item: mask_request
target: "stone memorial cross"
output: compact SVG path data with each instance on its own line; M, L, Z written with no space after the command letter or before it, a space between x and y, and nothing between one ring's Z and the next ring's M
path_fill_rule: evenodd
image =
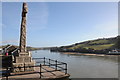
M23 3L22 14L22 19L21 26L20 39L20 43L19 48L20 46L20 52L22 53L26 52L26 15L28 11L27 4L25 3Z

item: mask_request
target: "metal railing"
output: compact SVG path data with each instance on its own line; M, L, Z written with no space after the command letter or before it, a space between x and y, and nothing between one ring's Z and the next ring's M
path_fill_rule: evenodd
M36 64L40 64L40 75L41 77L42 73L49 72L53 74L52 72L56 71L60 71L65 73L66 75L67 73L67 63L61 62L60 61L47 58L43 57L45 58L34 58L32 59L36 61ZM42 67L43 66L48 66L54 69L55 70L49 71ZM41 72L41 69L47 70L45 72Z
M44 73L49 72L54 75L56 75L52 72L58 71L65 72L63 73L67 74L67 63L62 62L55 60L47 58L43 57L45 58L34 58L32 59L36 61L36 65L34 66L25 66L25 63L23 67L7 67L6 70L7 73L3 75L6 76L6 80L8 80L9 75L10 76L14 76L18 74L12 75L9 74L12 72L10 72L12 69L19 68L19 69L22 68L24 69L24 72L26 68L31 67L35 67L33 68L38 67L39 67L39 71L37 72L35 72L23 73L20 75L34 74L38 73L40 76L41 79L43 75L41 74ZM48 70L43 67L46 66L47 66L53 69L54 70ZM44 71L42 71L43 68Z

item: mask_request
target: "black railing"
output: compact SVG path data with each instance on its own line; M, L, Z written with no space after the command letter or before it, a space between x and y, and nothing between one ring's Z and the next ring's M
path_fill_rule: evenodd
M19 68L24 68L24 72L26 68L31 67L35 67L33 68L38 67L39 67L39 71L37 72L25 73L24 74L22 73L21 75L32 74L34 74L38 73L40 76L41 79L43 75L41 74L44 73L49 72L54 75L56 75L52 72L58 71L65 72L63 73L67 74L67 63L62 62L55 60L47 58L43 57L45 58L34 58L32 59L36 61L36 65L34 66L25 66L25 65L22 67L7 67L6 70L7 73L3 76L6 76L6 80L8 80L8 77L11 76L12 76L18 75L16 74L14 75L10 75L11 72L10 71L13 69L17 68L21 69ZM46 66L53 68L53 70L48 70L43 67ZM43 68L45 71L42 71ZM20 74L18 74L19 76ZM9 71L9 74L8 73Z
M64 72L66 75L67 73L67 63L62 62L55 60L47 58L43 57L45 58L33 58L33 60L35 60L38 65L41 64L43 66L48 66L55 69L55 71L58 71L56 70ZM41 68L42 68L42 67L41 66Z

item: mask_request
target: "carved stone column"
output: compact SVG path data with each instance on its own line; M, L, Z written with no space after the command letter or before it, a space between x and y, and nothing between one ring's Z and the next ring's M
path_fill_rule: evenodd
M20 37L20 43L19 48L20 46L20 52L24 53L25 51L26 53L26 15L28 11L27 4L25 3L23 3L22 14L21 28Z

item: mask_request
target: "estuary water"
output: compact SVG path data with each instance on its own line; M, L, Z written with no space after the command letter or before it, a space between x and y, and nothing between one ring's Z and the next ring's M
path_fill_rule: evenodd
M69 77L74 78L118 78L118 57L116 56L83 56L73 55L65 54L58 52L50 52L50 50L39 50L35 51L32 51L32 57L35 58L42 58L44 57L56 60L67 63L68 65L68 72L71 76Z

